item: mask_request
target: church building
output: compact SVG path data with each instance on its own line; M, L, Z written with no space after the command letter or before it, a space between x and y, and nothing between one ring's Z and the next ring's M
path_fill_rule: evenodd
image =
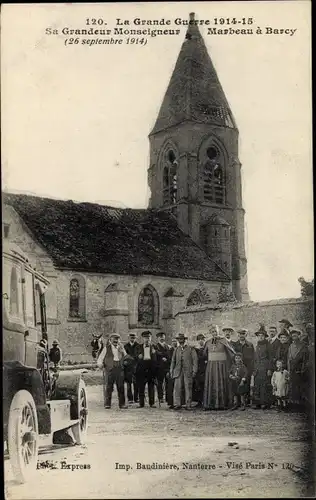
M241 165L238 156L238 129L203 39L191 13L189 27L154 126L149 135L150 155L148 178L151 195L148 209L124 209L83 202L77 202L8 193L3 193L3 237L19 245L39 271L43 272L51 282L46 294L49 337L59 339L65 358L72 361L90 359L89 346L93 334L117 331L124 341L131 330L138 335L145 329L151 330L154 338L158 331L164 330L169 341L176 332L175 314L187 306L201 301L218 303L233 297L239 302L249 301L244 236L244 210L242 206L241 177ZM21 277L20 269L14 269L11 280L11 301L19 301L20 293L12 287L27 286L27 281ZM23 305L12 304L12 310L23 312Z

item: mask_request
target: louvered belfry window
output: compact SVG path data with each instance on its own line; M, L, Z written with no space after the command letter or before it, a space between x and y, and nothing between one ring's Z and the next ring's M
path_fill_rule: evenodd
M177 201L178 182L177 175L178 177L177 170L178 165L174 151L171 149L166 152L164 156L163 182L163 205L174 205Z
M225 204L225 184L223 163L221 157L220 153L217 148L212 146L207 149L206 152L207 159L204 165L204 169L203 173L204 177L204 200L212 202L218 204Z

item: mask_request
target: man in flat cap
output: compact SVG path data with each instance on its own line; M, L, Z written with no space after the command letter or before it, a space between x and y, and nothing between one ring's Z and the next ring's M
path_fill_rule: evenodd
M104 347L101 352L97 361L97 365L99 368L103 368L103 381L104 405L106 409L110 409L111 405L112 395L115 383L117 388L119 404L119 409L126 409L125 401L124 380L124 359L126 355L126 351L120 342L120 334L112 333L109 338L109 342Z
M241 353L242 357L242 361L245 366L247 370L247 374L246 383L247 391L245 395L246 403L249 402L249 398L250 384L251 376L254 370L254 366L255 352L254 346L247 338L248 332L246 328L242 328L237 330L238 340L234 344L234 348L236 353Z
M164 332L158 332L156 336L158 341L155 346L157 358L157 388L159 404L161 404L164 400L164 395L167 401L168 389L168 382L169 380L167 376L169 372L171 359L171 352L169 347L166 342L166 336Z
M228 326L224 326L222 329L222 332L227 341L227 342L230 346L234 348L234 342L232 339L232 335L234 334L234 330L232 327Z
M138 403L138 388L136 378L136 366L137 366L140 343L137 343L136 334L132 332L129 335L129 339L127 343L125 343L124 348L126 352L130 357L130 362L127 363L124 370L125 374L125 380L127 384L127 397L129 403Z
M203 407L203 394L204 390L205 374L207 359L204 352L205 342L206 337L203 333L197 334L197 339L198 345L195 349L197 354L198 360L198 368L196 376L193 382L193 401L197 401L197 407Z
M170 375L174 380L174 409L177 410L181 409L181 394L184 386L185 391L185 395L186 409L189 410L192 408L192 392L193 380L197 373L198 367L198 360L195 348L187 344L187 337L183 334L178 334L177 339L179 345L175 350L171 362L170 371Z
M147 384L148 390L149 406L155 409L155 381L157 373L157 358L156 351L151 341L152 336L150 331L144 331L141 335L143 340L138 349L138 360L136 368L136 377L139 393L139 407L143 408L145 404L145 388Z

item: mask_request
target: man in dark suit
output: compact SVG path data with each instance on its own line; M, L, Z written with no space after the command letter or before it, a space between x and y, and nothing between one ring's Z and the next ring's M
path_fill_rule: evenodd
M268 340L270 346L270 350L272 359L274 359L276 355L276 353L280 345L280 341L278 337L278 334L276 326L272 325L274 326L270 326L268 332L269 335Z
M145 403L145 388L147 384L148 390L149 406L155 409L155 381L157 373L157 358L156 351L151 342L151 332L149 331L142 332L143 344L140 345L138 349L138 360L136 370L136 377L139 393L139 408L143 408Z
M167 375L168 378L167 403L170 409L173 409L174 405L173 397L174 387L174 379L171 378L170 373L170 368L169 366L169 371ZM174 351L178 345L178 343L177 339L173 338L171 342L170 351L170 363L172 358Z
M140 344L137 342L135 333L129 333L129 340L124 346L126 352L130 357L130 362L126 364L125 369L125 380L127 384L127 397L129 403L138 403L138 388L136 380L136 369L138 358Z
M246 329L241 329L237 330L238 340L234 342L233 347L236 353L242 353L242 361L245 366L247 370L246 384L247 390L245 395L248 403L249 402L250 382L254 370L255 350L253 344L249 341L246 340L248 332Z
M198 360L195 348L187 344L187 337L183 334L179 334L177 337L179 344L175 350L172 357L170 369L170 374L173 379L175 379L174 392L174 409L177 410L181 409L181 398L183 387L185 391L185 401L187 410L191 410L193 380L197 374L198 366Z
M205 377L207 358L204 353L205 341L205 335L201 333L197 335L198 347L195 348L197 353L198 359L198 370L195 378L193 382L193 401L197 401L197 407L203 407L203 397Z
M111 409L111 401L115 382L117 389L120 409L126 409L125 401L124 382L124 359L126 355L126 351L119 341L120 335L114 333L110 335L109 342L106 344L101 352L97 361L97 365L99 368L103 368L103 380L104 402L105 409Z
M156 336L158 340L157 344L155 346L157 358L157 388L159 404L163 402L164 398L167 400L168 388L168 384L169 380L167 376L170 367L171 357L171 350L170 346L166 344L165 337L166 337L164 332L159 332Z

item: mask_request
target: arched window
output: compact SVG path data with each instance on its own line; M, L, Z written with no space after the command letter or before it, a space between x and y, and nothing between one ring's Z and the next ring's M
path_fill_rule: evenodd
M138 323L149 326L158 324L159 314L159 299L157 291L151 285L147 285L139 294L138 303Z
M176 159L176 155L172 149L168 149L163 156L163 162L164 166L163 171L163 205L171 205L176 203L177 199L177 192L178 188L177 183L177 171L178 163Z
M73 319L85 319L85 279L81 276L75 276L70 280L69 291L69 317Z
M225 184L223 163L223 159L221 153L216 147L212 146L206 149L206 157L203 170L204 180L204 199L208 201L217 203L218 204L225 204Z

